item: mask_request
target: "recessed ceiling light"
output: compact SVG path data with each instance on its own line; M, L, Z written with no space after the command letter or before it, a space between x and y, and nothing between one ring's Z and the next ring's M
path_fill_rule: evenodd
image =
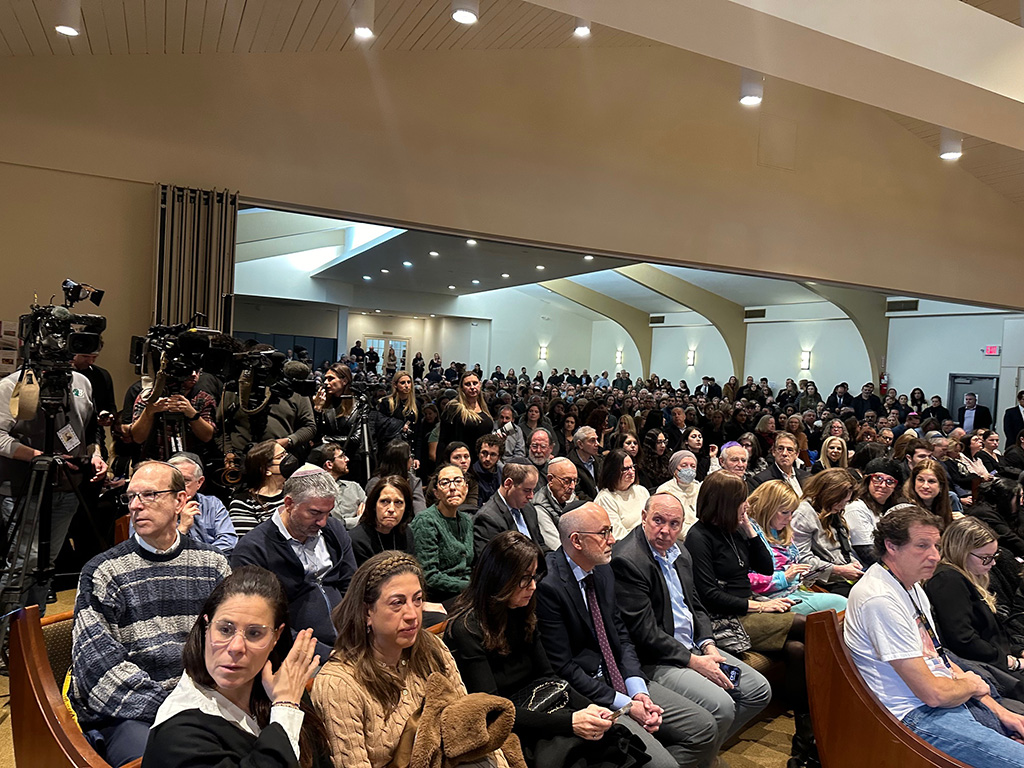
M373 279L368 275L363 275L362 278L365 281L369 281Z
M413 316L413 319L418 319L418 316Z
M374 35L372 30L367 27L356 27L354 30L354 34L357 38L365 40L373 38Z
M71 37L79 36L82 22L81 4L80 0L61 0L58 5L55 29L60 34Z
M452 5L452 19L461 24L473 24L477 22L479 15L479 0L453 0Z
M594 258L594 256L592 255L585 255L584 258L585 261L592 261Z
M429 254L429 256L434 257L438 257L439 255L440 254L436 251L430 251Z
M437 316L434 314L430 314L431 319L432 318L434 318Z
M507 273L502 273L501 276L502 278L506 279L510 277L511 276Z
M378 309L375 309L374 311L375 313L379 313L382 311Z
M404 261L403 264L403 266L408 267L412 267L413 265L413 263L409 261Z
M455 290L456 288L456 286L454 285L449 285L448 288L450 290Z
M474 239L467 239L466 243L470 246L474 246L477 245L477 241Z
M379 271L384 274L389 274L389 270L387 269L383 269L383 268Z
M364 311L360 313L363 315L367 315L368 313Z
M480 284L480 280L476 279L474 279L470 282L475 285L479 285Z
M544 265L537 265L535 270L542 271L546 268L545 267Z
M585 38L590 36L591 30L589 21L582 18L577 18L575 22L574 35L579 38Z

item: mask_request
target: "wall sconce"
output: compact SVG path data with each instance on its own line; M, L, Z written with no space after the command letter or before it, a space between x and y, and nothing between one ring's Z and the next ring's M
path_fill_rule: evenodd
M687 351L686 360L686 365L689 367L693 367L695 364L695 350L691 349Z
M615 360L616 365L622 365L623 361L623 350L617 350Z
M541 345L539 349L539 355L538 359L543 361L547 360L547 355L548 349L546 345Z
M800 362L801 370L810 370L810 365L811 351L802 351L800 357Z

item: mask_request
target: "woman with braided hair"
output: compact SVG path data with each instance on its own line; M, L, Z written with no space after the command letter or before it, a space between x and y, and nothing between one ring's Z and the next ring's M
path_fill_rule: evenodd
M426 584L423 572L415 558L405 553L388 551L373 556L356 571L344 598L333 614L338 634L333 653L313 682L312 700L327 726L335 768L385 768L404 745L403 733L414 728L426 697L428 676L439 672L459 697L467 694L454 659L441 640L423 627L423 608ZM478 764L507 768L504 758L499 750Z

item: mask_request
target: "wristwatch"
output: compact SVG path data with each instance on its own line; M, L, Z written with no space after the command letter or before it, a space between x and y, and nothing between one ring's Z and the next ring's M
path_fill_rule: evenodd
M193 422L197 421L200 417L200 412L196 411L194 415L188 419L189 422Z

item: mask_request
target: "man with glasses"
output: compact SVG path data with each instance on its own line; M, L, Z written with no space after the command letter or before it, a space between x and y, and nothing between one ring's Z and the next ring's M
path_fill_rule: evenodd
M802 497L802 487L809 476L808 472L795 467L795 463L797 456L797 440L791 432L780 431L775 433L775 441L772 450L774 461L767 469L753 476L749 485L751 491L761 484L771 480L781 480L787 483L798 495Z
M541 639L555 673L594 703L614 710L629 706L628 715L617 720L642 740L652 768L679 768L683 766L711 766L715 756L717 733L713 718L677 693L645 677L617 603L615 577L609 565L615 541L607 512L597 504L587 503L564 513L559 522L561 546L546 556L548 573L537 587L537 613Z
M577 471L575 466L567 457L555 457L548 463L547 481L535 494L533 502L538 518L538 525L546 547L552 551L561 546L557 528L558 521L568 505L575 500L575 490L577 483Z
M184 477L176 467L162 462L145 462L135 471L125 495L134 534L127 540L90 560L82 570L75 607L69 696L86 736L111 765L118 766L142 756L158 707L175 686L183 670L181 653L187 636L211 590L231 571L225 556L213 548L179 533L178 524L189 498Z
M710 617L700 602L695 591L690 554L677 542L685 517L680 499L668 493L657 493L646 501L640 524L614 545L611 564L616 580L616 593L643 671L653 680L683 696L689 706L691 719L703 728L709 720L714 723L717 735L712 756L768 704L771 698L771 686L762 675L738 659L719 650L715 644ZM721 664L729 665L740 670L739 677L732 683Z
M289 627L294 634L303 629L312 628L318 640L316 652L324 659L329 657L337 635L330 613L341 601L357 568L350 537L342 522L331 515L335 504L336 485L331 473L307 463L289 477L283 486L284 501L269 520L262 522L240 540L232 555L233 566L256 565L277 574L287 594L289 607Z
M537 469L540 476L546 476L548 464L554 453L554 441L551 433L546 427L538 427L530 433L528 441L528 459Z

